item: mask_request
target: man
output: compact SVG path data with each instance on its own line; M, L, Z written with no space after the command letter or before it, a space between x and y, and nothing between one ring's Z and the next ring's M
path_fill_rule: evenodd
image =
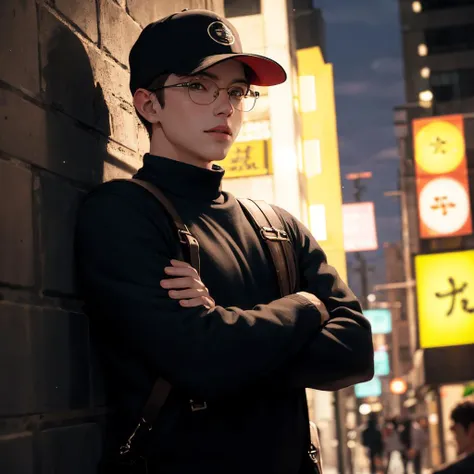
M453 423L451 429L456 441L459 458L456 461L437 470L434 474L470 474L474 473L474 401L467 401L457 405L451 412L451 419Z
M404 448L402 455L404 464L405 473L408 472L408 464L412 462L414 474L421 474L422 470L422 456L423 450L426 444L427 437L425 432L417 421L409 418L399 426L400 432L400 439Z
M304 389L308 387L332 391L373 377L373 352L370 326L362 314L359 303L331 266L308 230L290 214L275 207L292 242L301 280L294 294L281 298L272 260L235 197L220 190L224 170L213 163L224 159L242 124L243 113L251 109L259 95L251 90L251 84L269 86L284 82L286 75L282 67L269 58L242 53L239 36L231 24L208 10L193 10L178 13L146 26L130 52L131 87L135 108L150 134L150 151L136 177L163 189L200 245L201 274L177 259L180 246L173 224L162 205L146 190L128 181L113 181L99 186L83 203L78 218L76 244L78 274L94 342L105 362L109 402L117 408L107 430L105 452L117 450L134 428L156 378L160 376L172 383L172 390L144 446L149 473L262 474L303 474L308 468L309 427ZM188 400L206 401L195 411Z
M378 426L378 417L376 413L370 413L367 426L362 433L362 440L363 444L367 449L367 453L370 464L370 474L377 474L380 470L383 460L384 443L383 442L382 434Z
M387 420L384 427L383 436L384 451L386 462L386 466L385 473L395 472L398 467L404 466L403 471L404 473L407 467L402 464L402 454L404 450L404 447L400 439L400 435L398 427L399 422L397 417L395 417Z

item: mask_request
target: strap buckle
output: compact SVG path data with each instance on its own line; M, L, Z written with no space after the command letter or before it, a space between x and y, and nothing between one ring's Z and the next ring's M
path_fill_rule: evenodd
M207 409L207 402L199 402L192 400L190 400L190 404L191 410L192 412L201 411Z
M284 231L280 229L278 229L272 226L273 227L263 227L260 229L260 233L263 239L273 241L288 241L289 239L288 234Z
M119 451L121 456L123 456L129 453L132 447L132 443L135 437L144 429L148 431L152 431L152 425L149 423L142 417L135 428L133 432L126 442L125 445L120 446L120 447Z
M309 456L313 462L313 463L318 464L319 462L319 448L317 448L312 442L308 451Z
M185 225L185 229L178 229L178 234L180 243L185 244L189 244L190 240L194 238L186 226Z

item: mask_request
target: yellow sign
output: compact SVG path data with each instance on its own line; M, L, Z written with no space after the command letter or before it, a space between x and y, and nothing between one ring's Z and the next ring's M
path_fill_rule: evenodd
M233 144L226 157L220 164L225 170L225 178L249 177L266 175L272 173L271 152L271 140L257 140L259 141L238 142Z
M474 250L438 254L422 255L415 257L416 278L417 282L418 314L420 343L422 348L464 345L474 343Z
M444 174L454 171L461 163L465 155L465 143L463 133L459 126L446 120L433 120L419 129L415 136L415 159L417 164L425 173L432 174Z

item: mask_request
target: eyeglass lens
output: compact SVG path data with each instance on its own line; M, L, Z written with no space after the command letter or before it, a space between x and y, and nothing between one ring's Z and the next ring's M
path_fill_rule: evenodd
M215 101L219 95L220 90L217 84L212 80L205 78L198 78L188 82L188 86L189 96L193 102L199 105L208 105ZM247 84L235 84L227 88L227 92L231 102L236 109L243 111L248 111L252 110L256 102L256 97L253 92L249 90Z

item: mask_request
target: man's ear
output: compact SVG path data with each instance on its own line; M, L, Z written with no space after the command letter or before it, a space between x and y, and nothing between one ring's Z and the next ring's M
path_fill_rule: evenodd
M149 122L153 124L159 122L160 120L161 107L155 95L151 92L145 89L137 89L133 97L133 102L136 109L139 114Z

